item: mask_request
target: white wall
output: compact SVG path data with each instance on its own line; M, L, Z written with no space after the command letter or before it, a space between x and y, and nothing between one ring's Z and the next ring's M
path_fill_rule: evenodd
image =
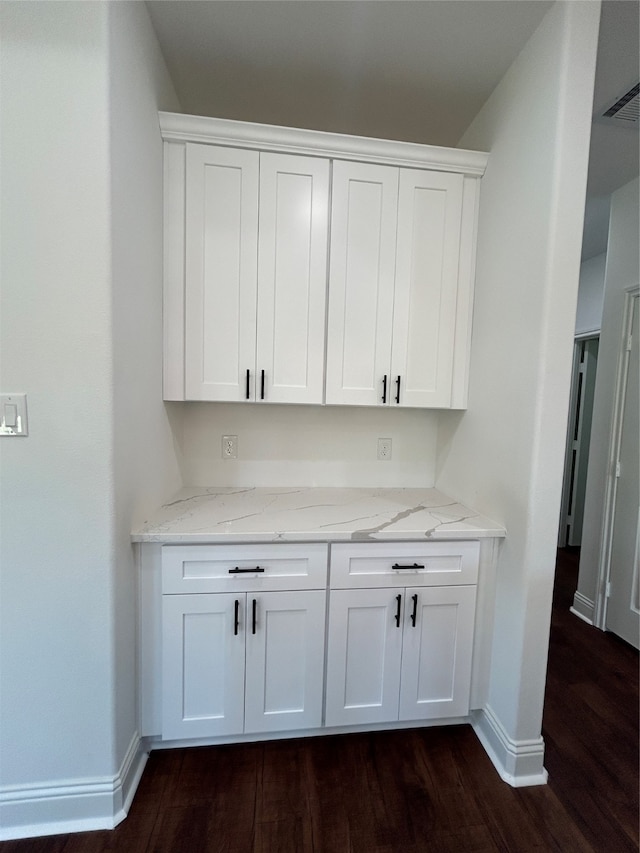
M611 446L617 370L622 342L625 295L625 290L639 284L640 183L638 178L614 192L612 198L605 279L604 304L598 358L585 504L583 533L578 585L578 601L574 602L576 609L588 618L593 618L593 606L598 596L598 580L605 508L605 497L609 475L609 450Z
M0 753L0 838L111 825L125 795L118 772L135 733L135 574L129 534L132 524L181 484L172 439L161 397L161 212L162 156L156 109L177 107L143 4L4 2L0 3L1 67L2 391L28 392L29 437L1 440L1 488Z
M576 315L575 334L580 335L599 332L601 326L603 309L606 253L602 253L582 263L580 269L578 300Z
M111 343L107 27L102 4L33 3L0 3L2 202L2 390L28 393L29 437L1 439L1 562L2 568L0 769L2 786L37 785L54 780L93 777L112 772L112 716L111 533L114 509L113 454L111 435Z
M491 151L482 187L469 404L464 416L442 414L436 486L506 526L507 538L500 550L495 607L496 615L488 709L478 726L500 769L517 778L543 778L541 727L572 350L577 295L599 12L596 2L556 3L463 137L460 146Z
M361 407L334 407L194 403L185 405L183 431L175 430L182 456L183 480L188 485L298 486L431 487L434 483L438 413L418 410L401 410ZM221 437L229 434L238 436L238 460L221 459ZM386 462L377 460L377 443L379 437L392 438L392 458Z
M119 768L131 739L136 735L136 672L135 668L137 579L130 536L131 529L181 486L181 478L173 447L173 437L162 398L162 205L163 153L157 110L180 110L144 2L109 3L109 87L111 166L113 407L111 413L114 447L115 503L115 558L113 575L116 715L115 769Z

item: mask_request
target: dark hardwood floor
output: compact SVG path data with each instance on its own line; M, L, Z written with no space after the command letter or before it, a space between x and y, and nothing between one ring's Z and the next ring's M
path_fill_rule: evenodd
M558 557L544 723L548 786L514 790L500 780L469 726L316 738L245 745L152 752L128 818L115 830L0 843L1 853L101 853L106 850L145 853L389 853L496 851L543 851L621 853L638 850L638 653L616 637L596 630L569 613L577 575L577 555L562 550Z

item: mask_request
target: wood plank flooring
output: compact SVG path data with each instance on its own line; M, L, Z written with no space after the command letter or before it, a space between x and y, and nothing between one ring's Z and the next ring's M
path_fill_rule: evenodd
M177 853L399 853L491 851L522 853L533 851L624 853L638 850L638 653L612 635L597 631L569 613L577 572L577 555L561 550L557 569L544 722L548 786L514 790L500 780L469 726L339 736L194 749L152 752L128 818L112 832L96 832L1 843L0 853Z

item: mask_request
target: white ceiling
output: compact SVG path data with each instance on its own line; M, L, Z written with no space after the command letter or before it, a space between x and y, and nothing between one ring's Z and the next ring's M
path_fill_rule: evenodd
M508 2L489 0L447 0L371 2L335 2L259 0L255 2L199 2L162 0L147 4L184 112L451 146L455 144L541 20L551 3L540 0Z
M455 145L551 6L545 0L297 0L148 0L147 6L184 112L197 114L450 146ZM588 194L593 198L593 223L588 205L584 258L606 248L606 220L602 198L638 174L638 131L594 122ZM594 106L606 107L638 81L638 0L605 0L603 5Z

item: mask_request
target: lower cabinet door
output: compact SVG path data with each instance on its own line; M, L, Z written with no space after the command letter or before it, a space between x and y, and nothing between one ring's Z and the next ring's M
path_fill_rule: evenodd
M408 588L405 592L406 611L402 655L399 720L430 719L468 715L469 703L476 589L475 585L452 587Z
M321 726L323 689L325 616L326 594L325 590L247 593L245 708L245 731L249 733L316 728Z
M239 733L243 732L245 655L245 593L238 595L228 594L163 595L162 735L163 739L195 738Z
M383 722L397 720L403 625L403 589L340 589L331 592L328 640L326 703L325 725L330 726Z

